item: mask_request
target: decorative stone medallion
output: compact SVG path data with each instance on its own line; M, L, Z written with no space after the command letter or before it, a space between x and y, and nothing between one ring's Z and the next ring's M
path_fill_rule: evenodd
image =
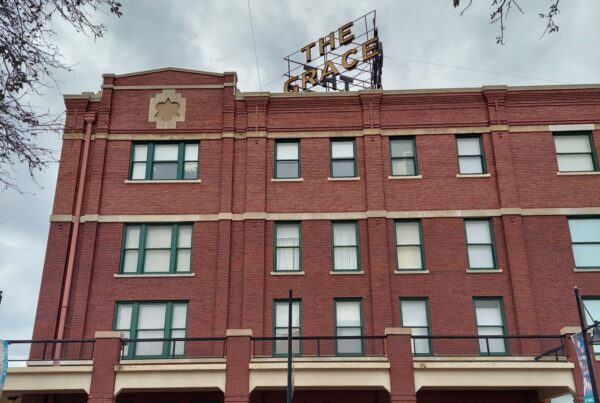
M176 123L179 122L185 121L186 103L186 99L181 96L181 94L176 93L174 89L165 89L154 97L150 99L148 119L149 122L156 122L156 128L161 129L171 129L176 128Z

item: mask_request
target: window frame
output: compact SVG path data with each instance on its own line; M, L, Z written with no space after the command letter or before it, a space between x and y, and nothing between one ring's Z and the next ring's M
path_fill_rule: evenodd
M416 142L416 136L395 136L390 138L389 143L390 165L390 176L397 177L406 177L417 176L419 175L418 166L418 162ZM414 157L393 157L392 150L392 142L399 140L411 140L412 144ZM394 173L393 164L394 160L404 160L406 159L412 159L413 163L414 174L410 175L395 175Z
M600 301L600 296L595 295L597 296L581 296L582 302L584 306L584 311L583 313L586 326L590 326L591 325L588 321L588 309L585 305L585 300L592 301ZM594 355L599 358L600 354L600 345L595 345L591 347L594 351ZM600 317L597 319L600 320Z
M130 162L128 178L129 181L143 182L144 181L170 181L174 180L181 181L196 181L200 179L200 165L201 141L158 141L154 142L144 141L132 141L130 148ZM156 145L172 145L177 143L178 147L177 170L177 174L176 178L168 179L153 179L153 169L155 152L154 151ZM146 165L145 176L143 179L134 179L133 174L135 147L139 145L147 145ZM197 174L196 178L190 179L185 179L184 167L186 162L197 162ZM196 160L185 160L185 151L186 145L198 145L198 154Z
M301 178L301 154L300 139L277 139L274 143L274 164L273 179L297 179ZM277 163L279 162L278 157L278 144L282 143L294 143L297 145L298 157L296 160L290 160L286 159L280 160L288 162L291 161L296 161L298 166L298 172L297 176L293 177L279 177L278 174Z
M287 272L295 273L302 272L302 228L301 221L275 221L273 229L273 271L280 273L289 273ZM277 229L279 225L289 225L293 224L298 226L299 242L298 248L299 258L299 265L298 270L282 270L278 269L278 261L277 254L278 248L280 248L277 244ZM297 247L280 247L282 248L295 248Z
M331 243L332 265L332 272L340 273L349 272L360 272L361 270L360 238L360 233L359 224L358 220L331 220ZM354 246L356 250L357 268L350 270L336 270L335 257L335 238L334 227L337 223L342 224L354 223L355 229L356 245ZM340 247L349 247L347 246L337 246Z
M396 257L395 267L395 271L400 272L407 272L418 271L416 272L426 271L425 261L424 244L423 234L422 227L422 219L397 219L393 221L394 227L395 259ZM417 246L414 244L398 245L398 236L397 225L395 225L399 223L417 223L418 225L420 243L418 246L420 246L421 258L421 268L417 268L403 269L399 268L398 257L399 259L398 250L398 246Z
M356 328L353 326L337 326L337 302L358 302L359 309L360 327L360 352L356 353L340 353L338 350L338 345L339 339L335 339L335 352L336 356L347 357L355 357L364 356L364 328L363 305L363 299L359 297L342 297L338 298L334 298L334 307L333 311L334 315L334 336L337 337L338 335L338 328Z
M272 303L272 333L273 337L277 337L276 334L277 329L281 329L281 327L277 327L276 324L277 317L276 316L276 308L278 303L283 303L287 304L289 299L274 299ZM292 304L298 303L299 321L299 337L302 337L302 298L292 298ZM272 344L272 357L287 357L287 353L283 354L277 352L277 342L275 339ZM301 338L298 342L298 354L291 354L295 357L299 357L302 356L302 341ZM292 353L293 351L293 344L292 346ZM286 330L288 329L286 325Z
M557 166L557 172L566 173L589 172L597 172L599 168L596 156L595 148L592 131L558 131L556 132L552 132L553 141L555 149L555 154ZM591 151L583 153L559 153L556 147L555 137L564 137L573 136L575 135L585 135L588 139L589 144ZM560 166L558 162L558 155L589 155L592 161L593 169L586 171L561 171Z
M341 137L343 138L330 138L330 178L353 178L358 177L357 161L356 148L356 138L347 138ZM347 158L333 158L333 144L337 142L339 143L344 142L348 142L352 140L353 148L353 159ZM353 160L353 175L335 176L333 170L334 161L348 161Z
M427 328L427 335L431 337L431 322L430 318L429 297L400 297L399 300L400 315L400 319L401 327L414 328ZM426 327L420 326L415 327L411 326L404 326L404 320L402 314L402 301L422 301L425 303L426 319L427 325ZM415 353L414 341L411 337L411 343L413 350L413 356L433 356L432 338L427 339L429 352L427 353Z
M122 242L119 275L162 275L185 274L192 273L192 263L191 256L193 248L194 234L194 223L189 223L184 223L126 223L123 227L123 238ZM169 270L160 272L150 272L144 271L145 267L145 260L147 232L148 227L154 226L171 226L171 238L170 253ZM139 227L140 234L139 237L137 263L135 272L124 272L126 251L135 249L127 249L127 235L129 227ZM186 271L177 271L177 267L178 251L181 249L190 249L190 268ZM191 230L190 248L180 248L178 245L180 226L189 226Z
M464 218L464 232L466 248L467 265L469 270L478 271L498 271L500 270L497 259L495 242L493 221L492 218ZM469 255L469 245L491 245L492 257L494 267L490 268L476 268L472 267ZM467 222L474 222L476 221L487 221L490 235L491 244L485 243L469 243L468 239L467 228Z
M487 168L485 155L484 151L483 140L483 136L479 134L475 135L455 135L455 145L457 154L458 172L459 175L480 175L487 174ZM477 155L480 159L482 168L482 172L474 173L465 173L461 172L460 161L460 157L476 157ZM478 155L473 154L465 155L460 155L458 144L460 139L471 139L476 137L479 141L480 154Z
M148 301L135 301L119 301L115 302L112 328L116 331L125 331L122 329L117 329L118 316L119 312L119 306L125 306L129 305L132 307L129 332L129 339L137 339L137 333L139 329L139 311L140 305L165 305L165 315L163 327L163 338L167 339L172 338L172 332L175 330L183 330L180 328L173 328L173 306L177 304L186 305L185 327L183 329L186 339L188 328L187 330L189 311L189 301L185 300L165 301L158 301L154 300ZM121 354L120 359L149 359L172 358L185 358L185 341L184 344L184 354L170 354L171 348L171 342L175 347L177 343L164 340L163 343L162 355L147 355L139 356L136 354L137 342L130 343L129 349L126 355Z
M573 258L574 268L578 270L595 270L600 269L600 265L592 266L577 266L575 257L575 253L572 246L581 244L588 245L600 245L600 242L573 242L573 237L571 233L570 228L569 222L572 220L591 220L593 219L600 220L600 216L592 215L588 216L567 216L567 225L569 228L569 232L571 247L571 251Z
M477 318L477 312L476 301L489 301L491 300L499 302L500 309L500 313L502 324L502 336L507 336L507 328L504 305L503 297L489 297L473 297L472 299L474 319L475 319L476 333L480 337L479 330L480 327L499 327L497 326L488 326L490 325L479 326ZM504 352L500 353L491 353L488 348L488 352L486 353L481 350L481 346L479 341L483 339L477 339L477 344L479 352L481 356L510 356L510 344L508 339L502 339L504 347Z

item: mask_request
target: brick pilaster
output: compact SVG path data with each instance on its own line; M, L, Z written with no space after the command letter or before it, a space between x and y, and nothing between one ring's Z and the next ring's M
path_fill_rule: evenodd
M390 365L390 384L391 390L390 399L390 403L408 402L417 403L415 387L414 373L411 344L411 329L407 328L385 328L388 358Z
M116 401L114 394L115 380L115 366L119 364L122 341L122 336L121 332L109 331L98 331L96 334L96 340L94 349L92 377L90 387L90 392L88 396L88 403L112 403Z
M226 376L224 403L248 403L250 399L249 386L249 367L251 351L251 344L252 330L248 329L228 329L226 334L227 339Z

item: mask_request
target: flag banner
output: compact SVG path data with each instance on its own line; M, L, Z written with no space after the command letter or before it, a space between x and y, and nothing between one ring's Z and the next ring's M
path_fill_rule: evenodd
M6 341L0 340L0 396L2 393L5 381L7 375L8 363L8 342Z
M570 337L574 345L578 359L579 364L581 369L583 381L583 403L600 403L595 401L592 388L590 372L588 366L586 358L585 347L585 342L584 334L580 332Z

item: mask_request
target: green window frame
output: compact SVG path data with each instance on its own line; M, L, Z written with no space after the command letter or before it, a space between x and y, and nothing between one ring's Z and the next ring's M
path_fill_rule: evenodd
M332 245L332 271L338 272L357 271L361 271L360 246L360 235L358 221L332 221L331 229ZM343 238L342 227L348 231L347 236ZM353 231L349 228L353 225Z
M395 220L394 227L396 250L396 271L420 271L425 270L425 263L421 220Z
M582 298L582 300L584 305L586 326L590 326L596 321L600 321L600 296L587 296ZM595 355L600 355L600 345L597 344L593 346Z
M302 271L302 251L301 247L302 239L301 222L274 222L274 272L295 272ZM292 231L297 231L297 237L294 241L294 238L290 236ZM284 231L288 232L288 236L284 239ZM289 265L290 255L291 253L291 268Z
M598 167L593 139L591 132L573 131L575 132L554 132L553 136L556 152L557 163L559 172L593 172L598 170Z
M459 170L459 174L464 175L469 175L486 174L486 164L482 138L482 135L470 135L468 136L456 136L456 142ZM475 139L478 143L477 147L473 145Z
M113 329L124 333L125 338L134 340L158 338L162 339L177 338L185 338L187 325L188 301L124 301L116 303L113 324ZM137 359L142 358L147 359L185 357L185 341L178 341L162 340L164 341L140 342L130 342L123 347L122 359ZM154 309L155 313L163 313L155 319L151 317L150 309ZM147 324L144 322L153 322Z
M470 270L498 270L496 255L493 224L491 219L464 219L465 236L467 247L467 256L468 266ZM485 263L478 263L478 260L483 260Z
M154 180L197 180L199 177L199 166L200 142L133 142L131 148L129 180L135 181Z
M273 301L272 316L272 331L273 337L287 337L288 333L288 322L287 324L289 304L287 299L275 299ZM302 303L301 299L292 299L292 337L302 337ZM277 340L272 343L273 356L287 356L287 340ZM302 356L302 344L300 340L292 340L292 351L294 356ZM278 315L278 311L284 313L283 317ZM297 326L293 326L295 321L297 318ZM281 319L280 323L277 321Z
M363 328L363 313L362 298L334 298L334 336L356 336L361 338L359 339L336 339L336 356L362 356L364 351ZM345 306L348 307L353 304L358 310L359 321L357 325L351 321L349 324L344 316L339 314L342 312L338 312L338 308ZM341 318L345 319L343 323L348 323L339 325L338 320Z
M600 268L600 217L570 217L568 221L572 247L572 252L576 269L596 269Z
M416 146L416 138L413 136L409 137L394 137L390 138L390 168L391 176L414 176L418 175L418 166Z
M330 139L330 175L332 178L349 177L357 177L356 146L356 142L354 138L349 139L345 138ZM351 155L349 152L349 146L351 146ZM352 167L350 171L349 167L351 163Z
M292 140L285 139L287 140L276 140L275 143L274 174L274 178L279 179L293 179L301 177L300 156L300 140L296 139ZM294 154L293 146L297 147ZM287 151L283 149L287 147Z
M506 326L503 302L502 297L474 297L473 301L477 334L480 336L506 336ZM481 355L490 356L499 356L510 355L509 346L507 339L497 339L489 338L489 350L485 339L479 339L479 350ZM497 316L490 319L490 311L497 310L491 316ZM487 318L485 316L487 310Z
M428 298L415 297L409 298L400 298L400 314L402 327L410 328L413 336L430 336L430 315ZM432 346L431 339L412 339L412 352L414 356L428 356L432 355ZM415 310L421 310L415 315Z
M191 272L191 255L193 239L193 223L176 223L174 224L125 224L124 229L120 270L120 274L127 275L152 274L166 274L187 273ZM165 238L170 230L169 239Z

